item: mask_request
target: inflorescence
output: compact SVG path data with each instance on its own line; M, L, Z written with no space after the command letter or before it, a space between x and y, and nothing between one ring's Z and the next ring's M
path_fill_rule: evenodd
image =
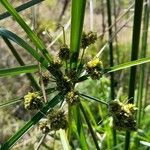
M103 74L104 68L103 70L103 65L102 61L98 58L95 58L91 60L85 64L81 65L82 62L83 64L82 57L80 63L76 70L71 68L70 66L68 69L68 63L70 63L70 51L69 47L65 44L65 40L64 43L60 48L59 52L58 53L58 59L54 61L52 61L48 68L49 71L55 79L54 80L56 84L56 89L64 94L64 98L70 107L71 106L76 105L81 102L80 101L79 95L78 91L75 90L75 84L77 83L78 79L81 75L81 71L80 74L78 68L82 67L81 68L81 70L85 69L89 77L94 80L99 80ZM114 127L120 130L130 130L135 131L137 128L135 118L136 107L132 104L124 104L118 100L115 100L110 102L109 107L109 112L110 114L113 118L113 123ZM39 126L40 130L45 134L52 130L66 129L68 125L68 123L64 111L52 110L51 110L47 117L47 119L42 119L44 120L40 121ZM28 94L24 96L24 105L25 109L30 110L38 110L42 108L44 103L43 99L38 92L28 92ZM92 44L94 44L97 39L97 36L95 32L89 32L87 33L83 32L81 42L81 48L85 49ZM42 75L44 86L47 86L50 80L50 77L46 75L42 74ZM64 62L66 66L65 70L60 68L64 65L63 64ZM84 51L83 54L84 56Z

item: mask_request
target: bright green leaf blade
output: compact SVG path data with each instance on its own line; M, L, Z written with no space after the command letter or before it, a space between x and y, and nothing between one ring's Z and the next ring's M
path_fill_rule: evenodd
M73 111L73 115L74 119L77 129L77 133L79 137L80 140L79 141L83 150L87 150L88 149L88 145L86 140L85 133L84 131L82 122L81 117L79 106L74 106Z
M51 101L49 101L47 105L41 109L42 110L38 112L30 121L26 123L24 127L23 127L16 133L6 142L2 145L1 149L4 150L9 149L29 130L33 125L37 124L39 120L43 117L44 117L44 113L45 115L49 109L52 108L60 102L63 98L63 94L61 93L60 93L54 97Z
M25 3L15 8L16 11L19 12L31 7L45 0L32 0L30 1ZM11 16L9 12L5 12L1 14L0 15L0 20L4 19L10 16Z
M26 50L38 61L46 68L48 67L48 62L41 56L40 55L36 50L35 50L27 43L22 39L15 34L10 31L7 30L3 28L0 28L0 36L6 37L6 38L11 40L13 41L22 47Z
M20 16L17 12L8 1L9 0L2 0L0 1L7 10L14 18L24 30L28 35L28 36L30 39L35 45L42 53L49 62L51 62L51 57L45 47L43 43L37 36L30 28Z
M70 47L72 55L71 58L71 63L74 65L71 67L75 68L74 67L76 68L79 54L80 48L80 44L82 32L83 24L84 20L85 8L86 4L86 0L72 0L72 9L71 16L72 14L71 23L71 32Z
M139 59L134 61L132 61L125 63L115 66L109 68L107 72L106 70L106 73L109 73L117 71L131 67L139 65L150 62L150 57L146 57L146 58Z
M25 73L32 73L38 71L38 66L36 65L29 65L27 66L23 66L12 68L10 68L0 69L0 77L10 76L17 75Z
M89 118L94 126L97 126L97 123L95 119L94 115L92 111L88 105L87 103L82 101L82 104L85 110L86 111Z

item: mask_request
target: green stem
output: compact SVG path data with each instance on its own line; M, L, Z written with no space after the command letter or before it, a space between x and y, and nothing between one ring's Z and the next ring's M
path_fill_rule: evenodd
M72 52L71 59L71 68L76 69L78 61L78 58L80 50L80 45L82 32L84 19L85 9L86 4L86 0L72 0L72 5L71 26L70 46L71 54Z
M108 22L108 27L112 26L111 10L111 1L109 0L107 0L107 8ZM111 87L111 100L114 100L115 98L114 81L115 83L114 78L114 73L110 73ZM114 57L113 54L113 43L112 39L109 43L109 49L110 59L109 57L110 61L110 67L114 66L113 57ZM113 132L113 145L116 146L117 142L116 131L114 128L112 132ZM109 28L109 39L113 38L112 37L112 28Z
M132 44L131 61L138 59L138 53L140 37L141 22L142 18L142 12L143 4L143 0L135 0L134 22L133 29ZM130 99L129 102L130 103L134 103L134 94L135 90L136 76L136 67L134 66L135 67L131 67L130 71L130 75L129 88L128 99ZM128 150L129 150L130 142L130 132L128 131L126 131L125 144L125 148L123 149ZM133 98L132 100L131 98L132 96Z
M97 98L90 96L86 94L81 94L80 92L79 96L93 100L99 102L108 106L108 103L104 101L100 100Z
M148 30L149 22L149 4L148 0L145 0L144 11L143 26L143 32L142 39L141 52L140 56L141 58L145 58L146 57L147 45ZM140 68L140 75L139 84L138 99L138 114L137 118L138 122L138 126L140 126L142 111L143 113L142 108L143 107L142 103L144 99L143 98L144 84L146 83L144 82L145 76L145 65L141 65Z
M84 116L86 122L88 126L92 136L94 142L97 150L100 150L100 148L97 141L98 141L95 133L94 132L94 131L88 117L86 114L86 113L81 103L80 102L79 106Z

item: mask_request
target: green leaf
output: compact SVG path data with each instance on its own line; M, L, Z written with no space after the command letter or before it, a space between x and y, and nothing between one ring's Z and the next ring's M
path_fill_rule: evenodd
M18 62L21 66L25 66L25 63L24 62L17 51L8 39L4 37L2 37L4 41L9 48L12 53ZM35 77L31 75L33 74L27 73L26 75L30 82L32 87L36 89L36 90L40 90L40 88L38 84L34 78Z
M16 11L19 12L31 7L45 0L32 0L30 1L25 3L15 8ZM0 20L4 19L10 16L11 16L9 12L5 12L1 14L0 15Z
M10 31L7 30L3 28L0 28L0 35L4 37L13 41L22 47L26 50L38 61L46 68L48 67L48 61L47 61L41 56L40 55L36 50L35 50L27 43L22 39L15 34Z
M76 68L79 54L80 48L80 44L82 32L84 19L85 9L86 4L86 0L72 0L72 9L71 16L72 14L71 19L71 32L70 47L72 55L71 58L71 63L74 65L71 67Z
M84 108L81 103L79 105L80 109L82 112L86 122L88 126L89 130L91 134L95 145L97 150L100 150L99 144L98 143L96 133L94 131L90 121L89 122L89 118L84 109Z
M51 57L45 47L45 46L41 40L37 37L36 33L33 32L30 28L20 16L17 12L8 1L9 0L2 0L0 1L2 4L7 10L14 18L24 30L28 35L28 36L30 39L41 52L42 52L43 56L46 56L44 57L48 60L47 61L51 62Z
M83 150L87 150L88 149L88 145L86 140L85 133L84 131L82 122L81 117L79 106L74 106L73 109L73 115L74 119L77 129L77 133L79 137L79 141Z
M11 148L27 131L28 133L28 131L33 125L37 124L40 119L44 117L44 113L45 115L49 109L54 107L56 105L62 100L63 96L62 92L61 94L60 92L59 94L55 96L52 100L48 102L49 103L40 110L42 111L40 111L28 122L17 132L9 139L8 140L8 141L3 144L1 148L3 150L7 150Z
M139 65L150 62L150 57L145 57L147 58L143 58L133 61L132 61L118 65L111 67L107 69L106 68L106 73L109 73L117 71L131 67Z
M11 100L11 101L0 104L0 108L3 108L17 103L22 101L23 98L18 98Z
M26 66L23 66L11 68L0 69L0 77L10 76L17 75L25 73L32 73L38 71L38 66L36 65L30 65Z

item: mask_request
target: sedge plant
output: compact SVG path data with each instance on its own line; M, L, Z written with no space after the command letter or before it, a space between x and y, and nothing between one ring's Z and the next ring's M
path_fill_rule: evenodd
M86 0L71 0L71 26L70 45L66 39L64 27L62 25L63 35L63 40L57 53L57 57L54 57L46 47L44 42L37 36L36 29L33 31L30 26L27 25L23 18L19 15L18 11L27 9L26 8L41 2L42 1L32 2L24 5L16 9L6 0L1 0L0 3L8 12L2 15L2 20L12 14L14 20L18 23L27 35L30 40L28 42L15 33L10 31L3 27L0 27L0 35L20 65L19 67L6 68L0 69L0 77L15 76L25 73L34 89L33 91L29 91L24 95L9 102L0 104L0 108L6 107L19 102L23 102L25 110L34 111L35 115L22 127L6 141L1 146L1 150L6 150L12 148L20 139L26 133L35 125L39 126L39 129L43 135L35 149L39 149L42 144L44 145L44 140L52 132L59 133L63 149L68 150L79 147L84 150L91 149L98 149L110 148L114 149L121 148L124 143L116 143L118 137L116 137L116 131L127 131L125 141L125 149L129 149L130 141L130 132L137 132L138 127L136 121L136 115L137 107L133 104L133 100L135 88L135 80L134 80L136 73L135 66L150 62L150 57L146 57L137 59L137 53L135 52L138 48L140 38L139 34L140 30L142 11L142 1L136 1L135 6L135 15L133 31L132 59L128 62L114 66L112 35L111 10L111 2L108 0L107 4L109 33L110 63L109 67L104 66L103 61L97 56L86 62L85 53L91 45L94 45L98 38L96 32L93 31L83 32L84 22L84 18L86 10ZM116 71L127 69L131 67L129 93L129 103L125 103L115 98L115 94L114 75ZM103 85L103 80L101 80L110 74L111 85L110 83L111 95L108 100L103 100L95 96L83 93L79 90L80 84L90 80L93 84L101 82L100 85ZM17 44L32 56L40 65L34 64L25 64L22 57L16 49L13 43ZM107 145L103 144L105 140L105 130L110 130L110 128L115 128L113 133L114 143L107 141ZM89 106L88 100L97 105L98 105L99 111L98 115L93 113L93 108ZM42 77L39 84L33 75L35 72L39 72ZM46 88L48 84L54 82L50 88ZM106 116L100 115L106 109ZM137 19L137 15L139 18L139 7L140 9L140 20ZM113 119L111 127L110 123L110 119ZM96 91L96 87L91 87ZM52 95L50 99L48 95ZM103 122L99 121L103 118ZM138 36L138 42L136 41ZM102 92L106 93L108 92L104 91ZM101 135L101 134L103 134L103 139ZM107 136L109 136L109 131Z

